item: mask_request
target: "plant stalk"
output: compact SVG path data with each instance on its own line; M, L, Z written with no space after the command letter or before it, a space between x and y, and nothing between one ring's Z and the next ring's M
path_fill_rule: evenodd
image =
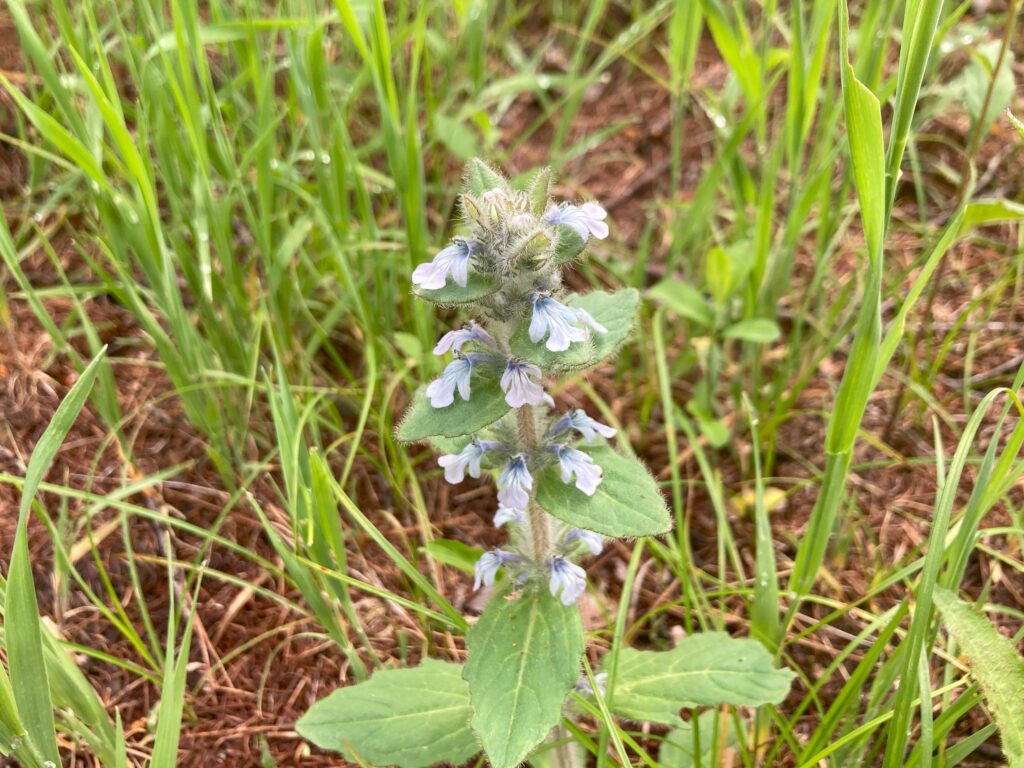
M528 507L528 514L533 556L535 562L542 565L549 559L549 555L551 535L548 515L533 502L533 494L531 491L531 501ZM537 435L536 420L533 407L529 405L523 405L517 412L517 417L519 437L523 447L532 453L540 447L540 442Z

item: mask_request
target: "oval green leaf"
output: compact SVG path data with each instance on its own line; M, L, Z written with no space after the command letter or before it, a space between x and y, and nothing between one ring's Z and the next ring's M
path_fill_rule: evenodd
M441 762L462 764L480 750L470 726L472 712L467 684L462 678L462 665L426 659L418 668L380 670L367 682L339 689L315 704L296 724L297 733L321 748L341 752L351 761L379 765L396 765L402 768L419 768Z
M463 674L468 683L473 711L472 724L493 768L513 768L522 762L560 720L565 699L578 680L585 643L580 613L575 606L566 607L544 592L525 592L515 595L506 590L493 596L480 618L467 634L468 657Z
M458 306L476 302L496 292L500 287L500 282L493 276L470 271L465 288L450 281L442 288L433 290L414 288L413 292L417 297L438 305L449 306Z
M412 404L408 408L396 433L399 441L414 442L431 437L457 437L473 433L497 421L511 409L497 380L482 378L473 378L470 401L464 401L458 395L450 406L443 408L433 408L425 394L426 386L421 386L415 393Z
M593 459L603 469L603 478L593 496L588 496L574 486L562 482L557 464L540 473L537 480L536 503L546 512L570 525L617 538L661 535L671 530L672 522L663 497L653 477L637 459L619 454L608 446L600 445L595 447L581 446L581 450L591 455Z
M729 705L750 706L781 702L787 696L794 675L790 670L774 668L772 654L757 640L732 638L726 632L705 632L684 637L671 651L642 651L625 647L619 654L614 691L610 698L612 711L626 718L682 727L679 710L684 707Z
M563 300L567 306L583 309L608 330L605 334L591 331L588 341L573 343L565 352L552 352L545 346L546 338L537 343L531 341L528 334L528 321L523 324L513 337L511 347L513 354L548 371L569 371L586 369L613 355L629 337L634 325L634 320L639 300L639 294L634 288L614 292L594 291L587 294L572 294Z

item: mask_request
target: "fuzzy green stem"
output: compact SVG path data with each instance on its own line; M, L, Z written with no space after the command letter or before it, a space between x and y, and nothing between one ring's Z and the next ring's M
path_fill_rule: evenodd
M548 515L533 502L533 493L528 509L529 523L534 561L539 564L543 564L549 559L551 540L550 521ZM535 453L540 447L540 442L537 434L536 419L532 405L523 405L517 412L519 438L524 448L531 453Z

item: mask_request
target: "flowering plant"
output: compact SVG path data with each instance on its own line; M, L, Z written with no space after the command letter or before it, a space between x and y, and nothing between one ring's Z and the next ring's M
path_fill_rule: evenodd
M573 697L607 696L618 716L681 727L679 707L727 703L751 705L780 700L788 689L790 673L772 668L770 654L753 640L733 640L722 632L690 636L669 652L621 650L613 668L580 680L585 637L577 602L588 588L580 558L601 553L605 537L632 538L668 533L673 523L655 480L632 454L609 446L617 431L577 408L559 412L543 383L595 365L615 353L631 332L640 295L633 289L575 294L564 291L561 271L579 257L589 241L609 235L605 211L596 203L572 204L550 200L551 173L541 170L527 190L515 189L482 161L468 164L460 205L468 230L412 273L415 294L438 305L466 307L472 319L440 337L433 353L451 358L439 376L418 390L396 434L401 442L432 441L443 453L437 462L449 484L494 473L497 487L494 524L508 532L508 544L486 552L476 561L474 587L495 590L480 617L466 634L467 660L463 666L428 660L415 669L379 671L369 682L339 690L313 708L298 724L299 732L319 745L342 750L352 759L414 767L437 762L463 762L482 748L495 768L511 768L526 759L573 709ZM716 684L715 673L730 675L728 687ZM570 764L580 756L568 750Z

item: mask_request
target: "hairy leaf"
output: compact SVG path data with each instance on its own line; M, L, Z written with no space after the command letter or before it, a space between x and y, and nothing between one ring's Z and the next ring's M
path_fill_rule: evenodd
M471 710L467 683L463 680L461 665L426 659L419 667L378 671L367 682L338 689L315 705L295 724L298 733L321 748L342 752L351 761L359 760L379 765L397 765L401 768L419 768L441 762L461 764L479 751L479 745L470 727Z
M977 679L993 712L1001 735L1003 751L1011 768L1024 767L1024 660L1018 655L1010 641L999 633L983 615L960 600L948 589L936 585L934 596L935 604L939 608L944 623L970 662L972 675Z
M462 287L451 281L442 288L433 290L414 288L414 294L420 298L438 305L451 306L471 304L496 292L500 287L499 281L493 276L470 271L466 286Z
M585 310L599 323L607 329L606 333L591 331L588 341L572 343L565 352L552 352L545 346L547 337L536 343L530 340L528 333L529 320L525 321L512 338L511 347L513 354L548 371L561 371L580 370L591 367L614 354L628 338L633 328L639 295L635 288L615 292L595 291L585 294L571 294L562 301L568 306Z
M522 762L560 720L564 701L579 677L580 659L584 650L584 637L580 615L576 606L566 607L544 592L525 592L515 596L504 590L492 598L477 623L469 630L466 639L469 654L463 675L468 682L473 710L473 726L494 768L512 768Z
M793 675L790 670L774 668L772 656L760 642L750 639L736 639L723 632L707 632L684 637L672 650L661 652L625 648L620 652L614 690L611 699L612 711L633 720L654 722L680 727L683 722L678 712L682 707L731 705L750 706L781 702L788 693Z
M456 437L472 433L493 423L502 417L510 408L497 380L473 377L470 401L464 401L457 393L453 403L445 408L433 408L425 394L426 386L420 386L397 431L398 440L405 442L414 442L430 437Z
M604 445L579 447L603 469L603 478L593 496L588 496L571 484L563 483L557 464L546 469L537 478L536 502L546 512L568 524L616 538L658 535L668 532L673 525L664 500L653 477L637 459L623 455Z

